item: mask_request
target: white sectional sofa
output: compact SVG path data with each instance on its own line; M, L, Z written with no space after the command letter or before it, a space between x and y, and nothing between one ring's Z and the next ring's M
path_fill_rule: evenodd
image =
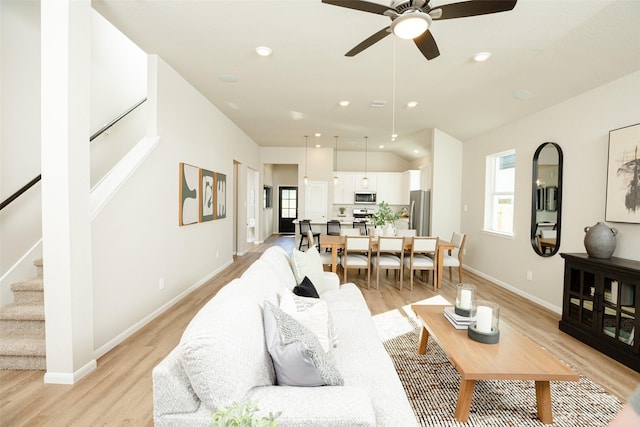
M242 276L223 287L197 314L186 329L179 344L153 371L154 422L158 426L205 426L210 424L212 413L219 407L227 407L236 402L253 401L260 408L260 415L281 412L278 421L281 427L296 426L417 426L415 417L392 362L381 342L362 294L354 284L339 284L336 274L323 272L324 285L319 289L320 300L325 301L330 315L337 344L327 352L341 376L343 385L307 386L278 385L274 365L265 340L265 322L262 316L267 301L278 307L284 287L290 291L297 284L290 258L281 247L270 247Z

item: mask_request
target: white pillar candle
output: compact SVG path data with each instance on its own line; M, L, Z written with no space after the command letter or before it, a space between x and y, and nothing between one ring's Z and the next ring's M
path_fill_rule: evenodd
M469 290L462 289L460 293L460 308L466 309L470 309L471 307L471 296L472 292Z
M491 333L492 323L492 318L493 316L491 308L486 306L478 306L476 316L476 328L478 332L485 333Z

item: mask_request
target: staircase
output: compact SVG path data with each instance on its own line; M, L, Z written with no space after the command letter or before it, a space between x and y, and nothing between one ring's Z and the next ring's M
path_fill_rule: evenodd
M0 369L11 370L46 370L45 347L45 329L44 306L43 277L43 267L42 260L34 261L38 276L30 281L16 283L10 286L14 296L14 302L0 308Z

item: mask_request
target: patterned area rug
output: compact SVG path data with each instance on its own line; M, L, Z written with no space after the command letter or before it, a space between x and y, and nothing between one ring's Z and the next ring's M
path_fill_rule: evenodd
M417 321L402 316L398 311L373 317L386 348L392 358L420 425L425 426L519 426L546 426L537 419L534 381L477 381L475 388L468 423L460 423L453 417L461 378L438 345L430 339L426 355L419 355L416 350L419 331ZM619 400L582 375L578 382L557 381L551 383L552 405L554 421L553 426L573 427L580 426L603 427L612 419L622 406Z

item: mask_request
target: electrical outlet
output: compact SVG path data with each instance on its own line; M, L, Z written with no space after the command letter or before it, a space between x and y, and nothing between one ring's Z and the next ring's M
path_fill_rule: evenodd
M527 280L531 281L533 277L532 271L528 270L530 271L527 271Z
M163 290L164 288L164 279L162 276L159 280L158 284L159 288L159 290Z

